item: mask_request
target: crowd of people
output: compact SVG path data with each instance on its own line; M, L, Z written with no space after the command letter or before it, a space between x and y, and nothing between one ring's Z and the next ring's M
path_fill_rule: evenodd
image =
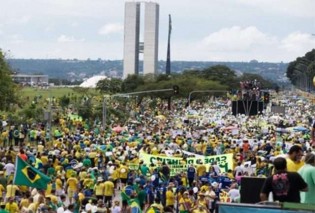
M61 116L51 132L47 131L44 124L18 124L10 123L2 129L0 141L2 145L0 151L0 193L2 197L0 205L0 212L14 213L19 212L55 212L59 213L84 212L111 212L115 213L134 212L174 212L211 213L216 211L217 202L241 202L240 188L243 177L268 177L261 191L261 200L268 200L268 193L273 192L273 200L309 203L315 203L313 196L309 196L315 191L313 141L315 128L309 118L314 113L310 102L306 99L300 104L301 98L289 98L285 95L278 94L277 101L287 100L285 115L273 114L267 106L263 114L250 117L242 115L232 116L229 100L219 98L205 103L192 103L187 109L183 100L176 101L171 111L161 102L153 109L149 107L149 102L137 108L132 109L131 118L124 124L114 123L103 130L97 122L89 126L84 121L65 115ZM25 161L51 178L45 190L14 184L13 180L16 169L15 161L17 156ZM192 158L226 155L233 155L233 165L227 167L216 160L207 162L200 160L190 164L187 159ZM182 170L175 170L171 162L163 159L164 156L181 160ZM145 155L162 157L150 162L143 157ZM278 182L278 192L274 190L275 178ZM286 176L288 171L293 173ZM292 182L296 183L294 188ZM291 183L290 188L286 188Z

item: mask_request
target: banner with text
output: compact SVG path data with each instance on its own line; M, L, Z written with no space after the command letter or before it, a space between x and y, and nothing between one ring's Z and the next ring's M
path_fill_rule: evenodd
M143 153L141 153L140 158L143 162L149 166L153 163L156 166L161 164L164 162L168 164L171 170L171 176L173 176L179 173L187 171L187 167L191 164L192 164L196 166L201 162L209 169L209 168L213 162L217 162L217 165L221 166L220 167L222 172L227 172L230 168L232 171L233 167L233 154L227 154L211 156L201 156L201 155L193 157L190 157L186 159L179 157L160 156Z

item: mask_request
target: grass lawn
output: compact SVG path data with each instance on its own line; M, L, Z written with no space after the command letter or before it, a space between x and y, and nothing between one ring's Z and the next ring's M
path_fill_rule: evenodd
M43 89L28 87L26 87L22 89L20 93L20 96L25 98L28 97L29 97L30 100L33 100L35 96L40 96L44 99L51 97L55 97L56 98L64 96L64 95L68 96L77 95L81 95L75 90L77 89L66 87L51 87L47 89ZM96 93L98 92L94 89L89 89L88 92L91 93Z

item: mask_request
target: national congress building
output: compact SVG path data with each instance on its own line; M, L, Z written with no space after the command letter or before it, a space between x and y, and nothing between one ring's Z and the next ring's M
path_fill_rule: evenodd
M125 2L125 11L124 34L124 65L123 76L124 80L129 74L139 74L139 54L143 52L143 74L150 74L148 73L157 74L158 52L158 46L159 24L159 4L152 2ZM144 6L144 30L143 42L140 42L140 28L141 20L140 16L141 6Z

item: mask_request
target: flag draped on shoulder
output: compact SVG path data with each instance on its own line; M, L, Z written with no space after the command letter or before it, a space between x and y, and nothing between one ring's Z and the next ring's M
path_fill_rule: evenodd
M18 156L16 158L15 167L15 171L14 175L13 184L18 185L22 185L32 187L38 189L47 189L47 184L51 181L50 177L47 176L41 172L30 165Z

